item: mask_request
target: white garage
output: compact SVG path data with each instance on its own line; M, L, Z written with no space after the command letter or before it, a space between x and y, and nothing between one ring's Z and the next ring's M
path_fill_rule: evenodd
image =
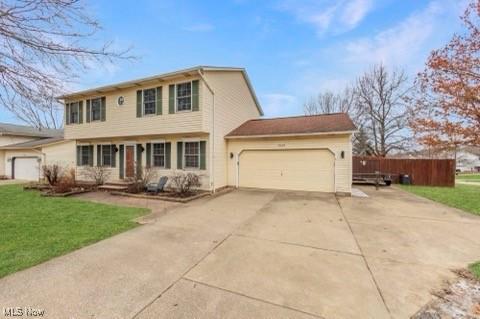
M310 116L251 120L246 122L233 131L226 135L229 161L228 166L228 184L238 187L337 193L350 194L352 179L352 135L357 129L347 114L338 113Z
M12 159L12 163L13 177L14 179L23 180L34 181L38 181L40 176L40 158L36 157L17 157Z
M238 182L240 187L248 187L274 189L286 189L304 191L335 192L334 163L334 155L331 151L323 149L290 149L288 150L247 150L242 152L239 156L239 180Z

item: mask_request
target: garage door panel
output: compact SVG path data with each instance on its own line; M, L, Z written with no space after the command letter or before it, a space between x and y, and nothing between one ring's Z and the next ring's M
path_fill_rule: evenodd
M334 159L332 154L326 150L256 150L254 151L245 151L240 155L239 178L239 187L248 187L313 191L334 192Z
M39 179L39 171L40 173L39 163L37 158L16 158L14 164L14 173L15 179L21 180L38 181Z

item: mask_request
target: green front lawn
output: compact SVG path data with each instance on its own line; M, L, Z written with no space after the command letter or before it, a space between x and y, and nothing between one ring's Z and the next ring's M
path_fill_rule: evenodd
M20 185L10 185L8 186L0 186L0 277L32 266L79 248L101 240L134 227L138 225L132 220L137 217L146 214L149 210L137 208L130 208L101 204L69 198L51 198L41 197L37 191L24 191Z
M456 175L456 180L467 181L473 181L480 182L480 174L458 174L460 175Z
M469 264L469 269L473 274L474 276L480 280L480 262L477 262L470 265Z
M478 186L461 184L451 188L449 187L434 187L424 186L398 185L403 189L412 193L444 204L453 207L475 214L480 215L480 187Z

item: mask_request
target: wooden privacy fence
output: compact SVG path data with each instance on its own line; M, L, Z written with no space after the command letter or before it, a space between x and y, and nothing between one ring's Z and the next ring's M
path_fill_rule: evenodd
M455 160L451 159L406 159L353 156L353 174L372 174L378 172L391 175L393 183L399 183L399 175L409 175L412 184L416 185L439 186L446 186L455 187Z

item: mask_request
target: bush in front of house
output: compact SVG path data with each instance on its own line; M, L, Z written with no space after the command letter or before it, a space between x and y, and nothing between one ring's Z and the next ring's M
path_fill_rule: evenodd
M106 180L108 180L111 175L111 173L110 169L104 166L88 166L83 168L81 173L83 177L84 177L88 180L94 181L96 186L104 184Z
M135 169L135 176L127 179L129 183L128 187L127 192L131 193L136 194L144 192L146 188L149 183L154 181L157 177L157 172L151 167L146 166Z
M171 186L173 190L178 196L182 197L186 197L190 195L194 189L201 187L200 175L196 174L197 173L189 172L175 171L172 176L169 177Z
M48 165L43 165L42 168L42 174L44 178L48 183L52 187L56 185L59 181L64 173L64 168L61 166L57 164L50 164Z

